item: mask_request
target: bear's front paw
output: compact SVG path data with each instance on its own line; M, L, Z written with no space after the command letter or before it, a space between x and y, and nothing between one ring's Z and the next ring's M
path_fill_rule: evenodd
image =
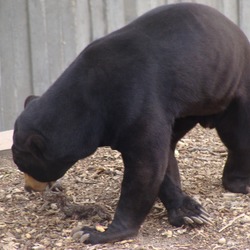
M172 208L168 210L168 217L170 224L179 227L185 224L190 225L214 224L210 218L209 214L203 209L201 205L189 197L187 195L183 200L182 204L180 207L176 208Z
M138 230L117 230L113 228L112 227L107 230L104 232L100 232L93 228L87 227L77 227L73 229L71 234L74 240L81 242L82 243L95 245L93 244L100 244L104 243L120 241L123 240L136 236Z

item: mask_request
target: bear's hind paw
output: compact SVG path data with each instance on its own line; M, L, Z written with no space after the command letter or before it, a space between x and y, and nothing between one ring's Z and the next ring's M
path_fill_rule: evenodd
M168 216L170 224L171 224L178 227L184 225L193 225L191 226L207 224L212 225L213 223L214 222L210 219L210 215L201 207L201 205L192 199L190 197L186 196L183 201L182 205L181 206L177 208L173 208L168 210Z

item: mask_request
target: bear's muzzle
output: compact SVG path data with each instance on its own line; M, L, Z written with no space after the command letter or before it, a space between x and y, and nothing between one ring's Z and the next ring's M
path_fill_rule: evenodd
M47 188L51 188L55 182L42 182L38 181L29 175L28 174L24 174L25 185L24 187L26 191L31 192L31 191L42 192L46 190Z

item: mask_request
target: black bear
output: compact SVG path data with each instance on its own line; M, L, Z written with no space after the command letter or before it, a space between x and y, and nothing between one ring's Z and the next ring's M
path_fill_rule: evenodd
M215 128L222 141L228 149L228 156L223 175L223 186L233 192L250 193L250 48L248 39L238 27L213 8L198 4L184 3L159 7L143 15L126 26L90 44L80 54L58 79L41 97L30 98L26 102L26 108L16 120L13 139L13 157L17 167L27 175L26 188L42 190L40 189L63 176L76 161L90 155L99 147L108 146L121 152L125 167L120 197L113 221L105 232L101 233L89 228L83 228L81 233L90 235L85 242L93 244L123 240L136 234L158 196L166 207L170 223L177 226L187 223L201 223L209 222L207 215L200 205L182 192L178 168L174 153L177 141L198 123L205 127Z

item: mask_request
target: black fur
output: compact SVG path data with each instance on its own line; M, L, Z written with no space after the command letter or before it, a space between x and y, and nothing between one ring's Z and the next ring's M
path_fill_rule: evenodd
M181 189L179 173L174 151L177 141L198 123L205 127L216 128L221 139L227 147L229 152L223 175L223 186L232 192L249 193L250 187L250 49L248 40L239 28L216 10L202 5L186 3L159 7L145 14L127 26L92 43L84 50L49 89L40 97L33 100L18 118L15 124L13 151L14 160L20 170L41 181L53 181L61 177L77 160L89 156L100 146L110 146L122 153L125 169L120 198L113 221L106 233L98 233L85 229L91 235L87 242L93 244L120 240L135 235L158 196L167 208L170 223L178 226L184 223L184 217L200 216L201 206L184 194Z

